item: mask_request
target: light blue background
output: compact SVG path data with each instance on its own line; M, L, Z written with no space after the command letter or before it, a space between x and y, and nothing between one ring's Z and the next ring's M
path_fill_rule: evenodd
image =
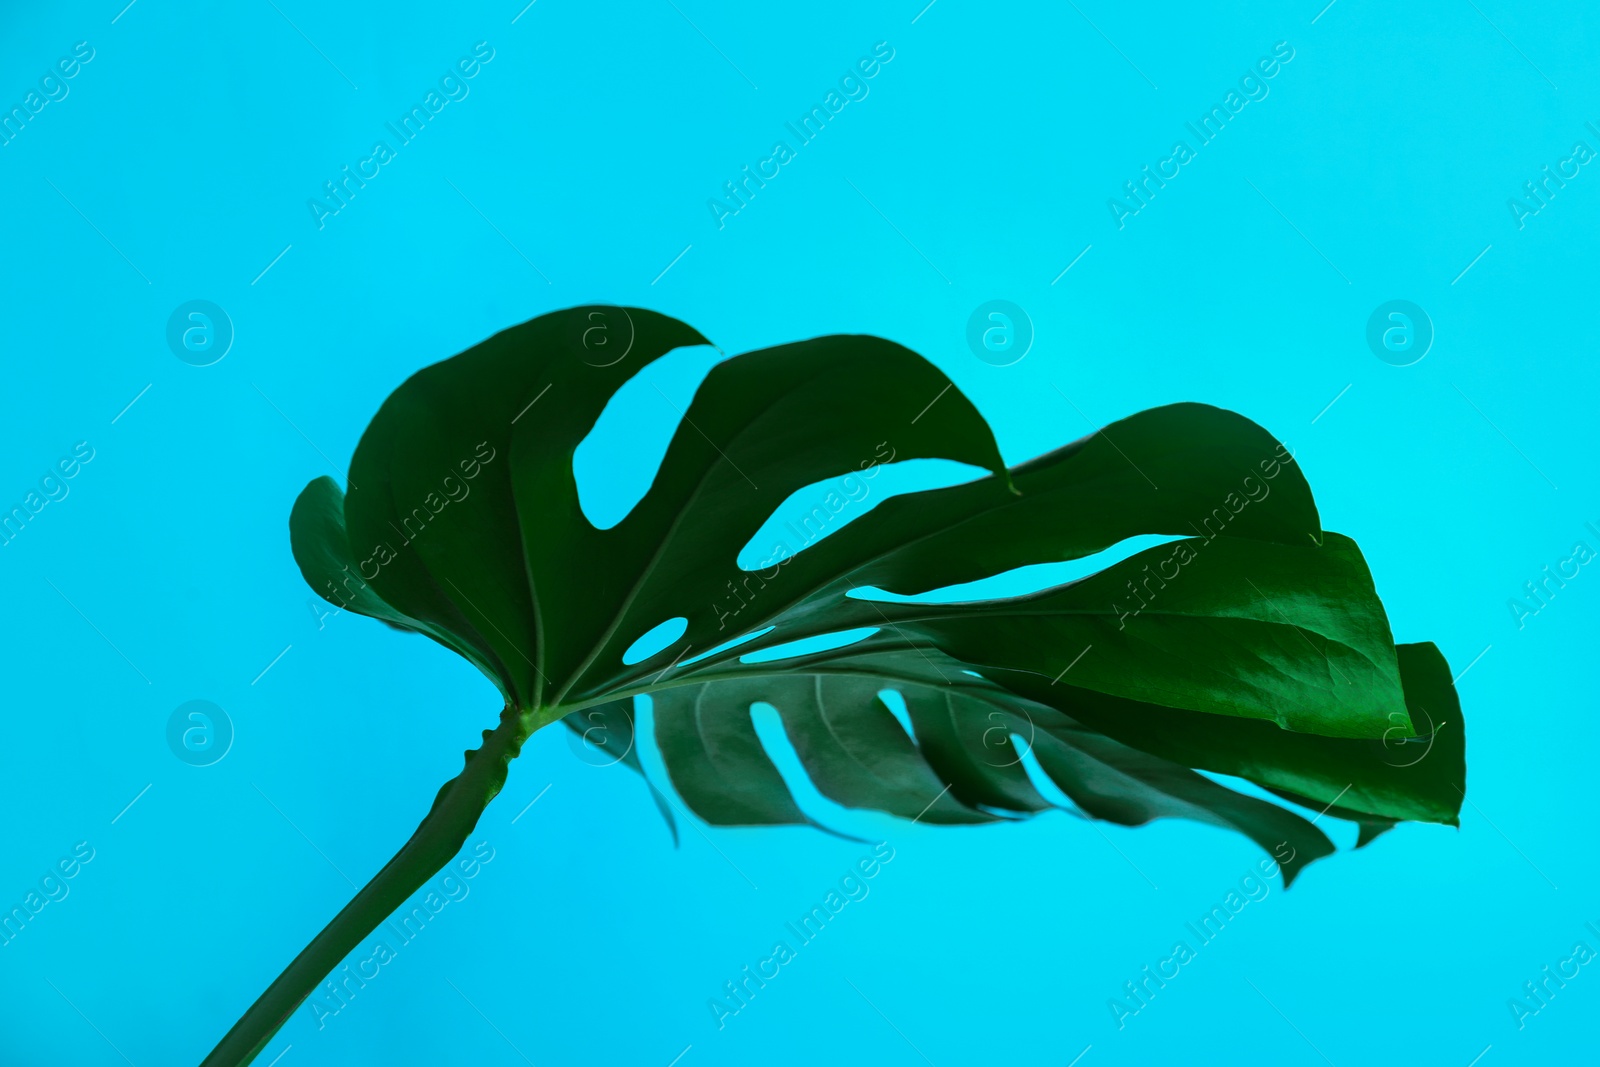
M341 470L380 401L411 372L533 314L589 301L647 305L690 321L730 353L830 332L875 332L925 353L976 401L1014 463L1148 405L1198 399L1247 413L1297 449L1329 527L1359 538L1400 640L1436 640L1463 677L1471 787L1461 829L1408 825L1251 906L1121 1032L1105 1005L1258 860L1249 841L1191 823L1097 829L1062 813L999 829L926 829L803 802L824 820L897 848L870 891L719 1033L705 1003L843 875L865 847L808 830L683 830L677 852L636 777L582 764L555 730L533 741L475 835L496 850L470 890L321 1032L302 1011L260 1063L646 1064L1055 1064L1225 1063L1551 1064L1592 1058L1600 976L1587 968L1520 1032L1505 1002L1600 923L1600 876L1590 823L1599 578L1586 569L1520 631L1506 603L1596 525L1594 293L1600 174L1589 165L1519 231L1506 201L1600 123L1596 14L1579 3L1237 4L895 4L533 3L391 4L345 10L293 1L111 3L9 6L0 19L0 100L9 110L80 39L96 56L0 155L4 388L0 395L0 499L9 510L76 441L90 441L95 459L0 555L5 706L0 901L10 907L79 840L97 855L0 956L0 1061L11 1064L195 1063L328 917L391 855L499 708L490 685L442 648L348 614L318 623L287 547L287 511L307 479ZM882 40L896 50L869 89L720 231L705 203ZM1121 231L1105 205L1280 40L1296 50L1269 88ZM456 101L319 232L305 204L481 40L496 53ZM238 339L215 367L185 366L164 344L168 313L195 297L227 308ZM227 708L238 737L215 767L186 767L165 746L166 717L191 698ZM1438 336L1421 364L1395 369L1365 347L1368 313L1395 297L1427 309ZM991 298L1025 307L1038 334L1027 359L996 369L966 349L967 315ZM675 355L657 380L680 407L709 362L705 351ZM639 420L635 465L676 418L665 404Z

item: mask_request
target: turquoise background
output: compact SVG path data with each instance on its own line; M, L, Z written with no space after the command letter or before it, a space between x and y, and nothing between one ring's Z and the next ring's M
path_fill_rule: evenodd
M499 707L489 683L441 648L350 614L320 619L288 552L286 516L307 479L341 471L380 401L411 372L535 314L588 301L645 305L688 320L730 353L830 332L875 332L923 352L979 405L1014 463L1156 403L1201 400L1247 413L1297 450L1329 527L1359 538L1400 640L1435 640L1461 672L1471 783L1460 829L1413 825L1314 865L1289 893L1277 882L1121 1031L1106 1006L1262 856L1244 839L1188 822L1122 830L1056 814L1001 828L930 830L801 799L822 821L895 848L870 890L720 1031L706 1004L829 890L868 848L809 830L682 829L677 850L636 777L583 763L557 730L536 737L474 834L495 856L428 929L322 1029L303 1008L258 1062L343 1063L909 1064L1388 1063L1576 1063L1592 1056L1600 978L1587 967L1520 1030L1506 1002L1581 941L1600 949L1600 873L1590 823L1600 579L1585 568L1520 627L1507 602L1582 541L1600 549L1595 446L1595 259L1600 173L1585 165L1521 228L1507 201L1582 141L1600 150L1599 15L1581 3L1144 4L667 2L321 6L294 1L112 3L8 6L0 19L0 104L11 109L81 40L95 55L0 152L4 390L0 394L0 500L9 510L82 440L95 456L0 554L5 706L0 903L15 905L80 841L94 856L0 954L0 1063L196 1063L267 983L401 843ZM1106 202L1170 147L1280 41L1294 50L1267 88L1120 230ZM307 205L481 40L494 59L321 230ZM867 88L720 230L708 204L881 41L894 50ZM636 494L677 415L642 409L584 485L597 507ZM202 369L177 360L164 339L172 309L196 298L224 307L237 335L225 359ZM1393 298L1424 307L1437 333L1426 359L1398 369L1367 348L1367 316ZM994 298L1025 308L1036 338L1021 363L995 368L966 347L967 316ZM225 759L197 769L167 748L167 717L197 698L224 707L237 734ZM715 352L676 353L651 379L681 408Z

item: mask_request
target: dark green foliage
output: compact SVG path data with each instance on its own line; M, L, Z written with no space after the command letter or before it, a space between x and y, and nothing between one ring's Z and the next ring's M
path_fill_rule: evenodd
M1195 768L1248 779L1285 800L1357 823L1362 846L1404 819L1455 823L1465 786L1463 723L1446 662L1432 645L1395 646L1363 558L1350 539L1323 531L1308 486L1286 449L1246 418L1205 405L1179 404L1140 413L1008 470L983 418L936 368L905 348L874 337L828 337L742 355L717 365L699 389L645 498L614 528L598 530L581 513L572 464L574 452L626 379L673 348L707 343L688 325L640 309L580 308L536 318L415 375L389 397L359 442L345 493L328 477L310 483L290 519L293 552L309 584L332 603L434 639L476 664L505 697L500 722L437 797L412 838L267 989L206 1060L207 1067L250 1063L314 987L397 907L458 852L531 732L560 720L639 774L632 698L652 698L657 743L677 793L701 819L723 825L809 823L754 731L752 705L771 704L816 788L836 802L938 825L1017 819L1052 807L1023 766L1026 754L1083 815L1130 826L1173 815L1239 830L1280 859L1286 880L1334 847L1311 818L1219 784ZM988 476L955 487L892 497L798 553L748 573L735 560L772 512L798 489L875 465L876 461L941 458L988 469ZM1021 596L952 605L854 598L864 586L907 597L1025 567L1084 558L1142 533L1181 537L1068 584ZM744 658L789 642L865 628L876 631L857 643L759 663ZM678 616L688 627L673 645L630 665L622 657L641 635ZM909 733L884 699L903 700ZM657 805L672 824L668 799L651 783Z
M673 347L707 343L689 326L642 309L584 308L543 316L418 373L386 401L355 452L348 495L325 477L307 486L291 521L296 556L312 586L338 604L430 636L473 661L535 726L562 716L580 733L606 722L606 742L637 772L630 698L651 694L657 742L676 791L697 815L715 824L809 823L758 740L749 709L772 704L814 784L833 801L932 823L982 823L1049 809L1009 738L1024 737L1039 766L1082 813L1126 825L1177 815L1238 829L1267 848L1292 843L1288 876L1333 848L1310 820L1197 775L1192 767L1250 779L1288 799L1362 825L1362 843L1404 818L1454 823L1464 785L1463 728L1445 663L1430 644L1396 649L1364 560L1351 539L1323 531L1307 484L1285 448L1246 418L1205 405L1181 404L1145 411L1008 471L983 418L934 366L897 344L866 336L829 337L741 355L716 365L698 391L645 498L614 528L599 531L581 514L571 457L620 385ZM734 559L776 507L798 489L875 463L887 444L896 460L939 457L991 471L966 485L894 497L798 554L750 573ZM914 595L1028 565L1082 558L1139 534L1185 535L1075 582L1021 597L956 604L889 603L846 595L861 586ZM876 634L837 650L754 664L742 656L803 638L866 627ZM624 666L621 655L643 632L678 615L689 621L682 638L642 662ZM1428 756L1414 764L1410 704L1427 706ZM903 698L915 736L909 735L878 694L888 689ZM770 627L761 637L702 659L705 651ZM458 503L445 492L445 477L470 490ZM613 347L597 359L596 328Z

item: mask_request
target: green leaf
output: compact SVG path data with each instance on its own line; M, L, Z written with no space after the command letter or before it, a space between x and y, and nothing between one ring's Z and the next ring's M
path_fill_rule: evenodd
M291 546L309 584L332 603L434 639L474 663L504 695L502 721L417 831L433 842L464 839L528 734L559 719L584 736L599 726L639 775L632 701L651 698L657 746L675 791L697 816L716 825L810 824L750 719L755 704L775 707L806 776L832 802L928 824L984 824L1052 810L1057 789L1074 815L1132 826L1163 816L1196 819L1243 833L1278 857L1288 878L1333 847L1306 817L1208 779L1193 768L1236 775L1361 825L1363 843L1398 819L1455 820L1464 781L1461 719L1444 661L1430 645L1396 648L1365 562L1352 540L1323 530L1308 486L1288 450L1245 417L1201 404L1176 404L1139 413L1008 470L983 417L936 367L896 343L865 336L825 337L736 356L713 367L684 414L647 493L620 523L601 531L582 515L572 455L627 379L674 348L708 343L691 327L647 310L591 307L545 315L416 374L385 401L355 450L346 494L325 477L310 483L291 513ZM208 1063L245 1062L293 1007L297 985L364 924L380 922L378 899L347 909L255 1006ZM1049 590L963 603L930 594L1030 566L1085 559L1141 534L1177 538ZM988 472L963 485L875 500L870 489L884 462L950 460ZM792 494L826 481L794 544L774 545L754 571L738 567L739 553ZM621 656L641 635L678 616L688 623L677 642L635 664ZM1425 729L1430 755L1407 768L1392 758Z
M1395 820L1420 820L1456 825L1465 787L1465 734L1463 718L1446 661L1431 642L1398 646L1408 716L1391 711L1392 726L1376 740L1354 740L1283 731L1265 723L1187 713L1088 695L1073 704L1074 715L1111 736L1149 752L1205 770L1246 778L1316 809L1332 804L1356 815Z

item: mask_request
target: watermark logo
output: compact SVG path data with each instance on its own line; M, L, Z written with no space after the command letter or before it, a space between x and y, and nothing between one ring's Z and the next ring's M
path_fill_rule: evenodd
M1136 979L1124 981L1123 992L1107 1001L1108 1008L1119 1031L1126 1028L1126 1021L1149 1007L1157 995L1199 956L1199 950L1214 941L1249 904L1262 902L1271 893L1267 882L1278 876L1283 865L1292 864L1297 851L1285 841L1274 847L1274 858L1259 860L1255 869L1250 869L1237 881L1237 888L1230 888L1220 904L1215 904L1195 922L1185 922L1186 931L1195 940L1192 947L1187 935L1175 941L1169 954L1153 965L1145 964Z
M870 893L870 882L896 857L895 849L885 841L874 844L872 853L863 857L838 880L836 888L830 887L823 899L798 919L784 924L785 936L775 942L769 954L753 965L745 964L735 979L726 981L722 993L707 1000L708 1009L718 1030L725 1029L727 1020L747 1009L759 993L799 956L799 952L819 936L849 904L864 900Z
M844 476L831 486L823 500L795 517L784 522L784 531L776 533L772 548L756 570L738 570L739 585L732 578L725 583L734 606L726 610L721 603L713 602L711 607L717 616L719 633L726 628L728 620L742 612L769 583L777 579L782 568L800 552L837 527L830 525L846 510L867 500L872 489L868 482L878 475L880 467L894 462L898 451L884 440L876 446L875 455L858 463L858 471ZM752 542L770 528L765 525L752 538ZM787 513L788 500L779 510ZM778 517L775 512L769 524Z
M1410 731L1403 723L1404 716L1397 710L1388 715L1394 725L1386 729L1380 743L1384 751L1384 762L1393 767L1402 768L1413 766L1418 763L1430 753L1439 727L1425 708L1418 706L1415 710L1420 713L1426 725L1426 733L1412 733L1422 726L1413 715ZM1394 759L1389 758L1390 754L1394 755Z
M884 40L874 45L870 56L863 56L840 77L836 89L830 89L821 101L796 119L785 123L786 138L774 142L767 156L759 159L753 167L749 164L742 165L736 179L724 182L722 193L707 200L707 207L719 231L725 228L727 220L749 207L758 193L779 176L783 168L798 158L799 150L814 141L850 103L864 100L870 93L869 83L895 56L895 49Z
M598 368L609 367L621 362L631 352L636 336L635 326L627 309L614 307L590 310L585 317L585 327L581 335L582 359L587 365Z
M1002 768L1013 766L1019 763L1031 753L1036 735L1036 728L1031 716L1025 709L1021 709L1026 720L1027 736L1024 746L1020 750L1016 742L1022 735L1014 715L992 710L986 718L995 724L984 729L981 740L985 753L985 763L991 767ZM992 755L996 757L1008 757L1002 763L988 757Z
M474 45L470 56L463 56L438 79L436 88L430 87L419 103L414 103L395 120L384 124L393 141L377 139L364 159L359 157L353 169L349 163L342 164L336 179L324 181L322 193L307 200L306 205L318 230L325 230L326 220L342 212L388 164L398 158L399 149L412 143L451 103L464 101L470 93L468 82L496 57L495 49L483 40ZM463 200L468 199L457 189ZM479 210L468 200L474 211Z
M96 855L95 848L87 841L80 841L74 846L71 855L60 858L27 892L19 903L0 913L0 947L7 947L50 903L57 903L66 899L70 892L69 884Z
M1190 521L1197 537L1171 542L1171 554L1165 559L1143 566L1142 579L1137 585L1132 579L1126 580L1126 589L1132 598L1125 603L1114 599L1110 609L1118 616L1119 631L1124 630L1128 619L1136 618L1154 602L1169 583L1177 580L1185 567L1199 557L1198 549L1209 544L1225 532L1226 526L1253 502L1262 502L1270 496L1272 480L1296 460L1287 447L1279 442L1276 454L1258 462L1259 477L1253 473L1243 477L1238 490L1232 491L1197 525ZM1173 567L1169 573L1165 567L1169 562ZM1253 481L1257 489L1249 488Z
M175 356L187 364L198 367L214 365L226 356L233 342L234 330L230 317L219 305L205 300L191 300L177 307L167 321L166 336L168 346Z
M592 708L582 713L584 728L581 732L568 729L566 733L568 746L581 761L591 766L600 767L611 766L625 759L632 750L634 742L633 730L629 730L625 737L608 715L598 708Z
M1541 613L1567 584L1581 573L1581 569L1597 557L1596 551L1586 541L1578 540L1573 545L1569 555L1555 564L1544 564L1539 581L1525 581L1523 594L1506 602L1519 631L1525 628L1527 619ZM1585 523L1586 528L1600 539L1600 530L1592 523Z
M192 700L181 705L173 711L167 722L166 735L168 746L177 758L191 766L204 767L217 763L228 754L234 739L234 729L229 715L218 705L206 700Z
M1414 303L1404 300L1391 300L1381 305L1373 311L1367 322L1366 335L1368 346L1380 360L1397 367L1409 366L1421 361L1430 350L1434 335L1431 319L1424 310Z
M437 490L431 490L420 501L413 497L415 504L411 511L400 516L398 525L389 524L401 541L401 549L407 547L427 529L452 502L459 503L468 499L472 488L469 483L479 475L484 467L496 458L497 451L487 440L478 444L473 455L458 461L459 478L449 466L443 469L452 472L439 479ZM350 601L381 573L382 569L400 556L390 540L374 544L372 553L358 562L353 574L348 563L343 566L344 575L337 586L328 578L319 595L342 610L350 607ZM324 616L318 615L319 630ZM368 565L374 568L370 575L366 570Z
M354 999L394 961L400 958L400 951L414 941L449 905L463 901L470 895L471 883L496 856L495 849L486 841L479 841L469 853L464 850L439 878L424 884L370 936L364 956L359 945L305 1002L320 1031L326 1028L327 1021L349 1008Z
M36 90L30 87L23 96L19 104L0 104L0 147L7 146L49 105L65 100L71 91L68 82L78 74L83 66L95 59L95 49L86 41L79 41L73 47L72 55L61 57L38 81Z
M1554 965L1543 964L1537 981L1531 980L1523 982L1523 993L1507 1000L1507 1006L1519 1031L1525 1029L1527 1020L1543 1011L1566 985L1580 974L1581 968L1598 958L1595 950L1584 941L1576 941L1569 954ZM1593 923L1584 923L1590 932L1600 935Z
M994 366L1002 367L1017 364L1028 354L1034 339L1034 330L1031 319L1021 307L1006 300L991 300L981 305L971 313L966 328L966 338L969 347L978 358Z
M1509 198L1507 204L1519 231L1525 228L1527 219L1540 213L1567 183L1579 175L1582 167L1596 157L1596 152L1585 141L1575 141L1568 157L1558 160L1553 171L1549 164L1543 165L1537 181L1525 181L1522 192L1516 197ZM1589 131L1600 138L1600 130L1591 122L1585 122Z
M70 492L69 481L80 473L82 467L95 457L95 449L86 441L80 441L74 446L70 455L62 457L54 466L47 468L37 484L37 488L32 488L21 498L21 502L7 509L0 505L0 547L8 546L47 505L66 499Z
M1125 229L1127 220L1150 206L1158 192L1181 173L1182 168L1197 158L1199 150L1210 144L1249 104L1265 100L1270 94L1269 82L1296 56L1295 49L1286 40L1274 43L1271 56L1263 56L1238 79L1236 88L1230 87L1220 102L1194 120L1185 123L1185 128L1194 139L1194 147L1185 139L1176 140L1165 158L1158 158L1153 168L1148 164L1142 165L1138 178L1124 182L1121 197L1108 198L1106 205L1118 230Z

